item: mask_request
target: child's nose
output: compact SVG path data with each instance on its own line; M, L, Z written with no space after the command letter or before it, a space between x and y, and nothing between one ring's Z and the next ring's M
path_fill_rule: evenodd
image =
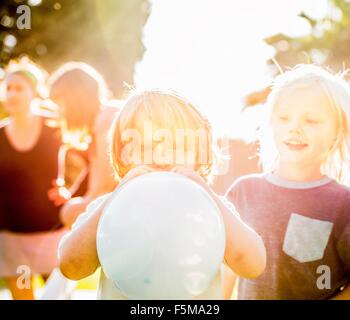
M11 100L15 98L16 96L16 92L15 94L14 90L9 90L7 93L7 99L10 99Z
M301 121L299 119L295 119L297 120L291 121L289 130L291 134L292 133L300 133L301 131Z

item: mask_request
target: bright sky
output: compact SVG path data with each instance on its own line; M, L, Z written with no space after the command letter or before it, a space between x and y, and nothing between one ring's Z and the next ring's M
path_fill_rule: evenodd
M327 0L189 0L153 0L152 12L144 30L144 41L146 51L142 61L137 65L135 73L135 83L138 88L171 88L180 92L197 103L203 112L210 120L217 133L225 133L237 136L242 134L246 128L236 115L242 106L242 99L246 93L262 88L271 81L265 62L275 51L261 40L265 37L280 32L294 36L309 33L309 24L296 15L302 10L313 17L322 17L326 14L328 6Z

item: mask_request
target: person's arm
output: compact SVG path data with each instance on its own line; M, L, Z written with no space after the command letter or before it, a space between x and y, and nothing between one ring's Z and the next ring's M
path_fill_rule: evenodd
M93 199L87 196L83 196L85 197L77 197L73 198L66 203L61 209L59 215L60 213L60 219L63 225L68 228L71 228L74 223L80 214L82 214L86 209L86 208Z
M224 221L226 238L225 259L228 266L239 276L247 278L255 278L262 274L266 266L266 250L262 238L252 229L242 221L237 213L235 212L224 203L221 198L208 188L208 191L216 202L221 212Z
M110 197L106 197L103 201L90 212L85 213L86 217L82 216L79 218L85 220L81 222L77 221L78 226L73 226L73 228L61 241L59 247L59 266L63 275L72 280L79 280L88 276L94 273L98 267L99 263L96 246L96 233L99 220L107 201Z
M265 269L266 263L266 250L262 238L251 228L241 220L238 213L234 210L234 206L232 204L215 194L204 180L196 173L188 169L181 167L176 167L173 171L184 175L198 183L206 190L216 203L222 215L224 223L226 239L225 254L224 258L227 265L239 276L246 278L255 278L262 274Z
M68 278L72 280L79 280L93 274L100 265L97 252L96 243L96 236L98 223L102 213L110 198L114 194L108 194L101 199L97 199L87 207L87 212L81 215L73 226L73 228L61 241L59 248L59 266L63 274ZM135 177L151 171L153 170L146 166L140 166L130 171L122 180L118 186L118 189L128 181Z
M70 177L71 171L66 168L67 164L66 157L67 159L69 149L65 145L61 145L58 154L58 174L56 179L52 181L53 187L48 191L48 195L49 199L53 202L55 206L65 205L72 200L71 197L76 193L84 179L85 179L88 173L89 169L88 165L85 160L78 155L72 154L70 156L74 163L78 163L81 168L78 176L74 178ZM73 183L69 183L70 185L68 188L67 181L73 180Z
M222 291L223 299L226 300L236 299L237 288L239 280L237 275L232 271L233 270L226 265L224 263L222 266Z

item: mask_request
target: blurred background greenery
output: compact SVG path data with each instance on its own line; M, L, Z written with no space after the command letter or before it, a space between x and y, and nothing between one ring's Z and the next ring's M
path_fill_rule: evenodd
M133 85L133 75L135 63L143 57L144 47L142 43L142 31L150 12L150 5L148 0L105 0L101 1L95 0L31 0L27 1L21 0L2 0L0 6L0 67L5 66L10 59L19 57L24 54L37 62L50 72L66 61L77 60L92 64L103 75L113 92L117 97L123 94L124 82ZM29 5L31 14L31 29L18 29L16 23L21 14L15 12L21 4Z
M302 63L314 63L318 65L322 65L336 72L341 72L350 67L350 0L328 0L328 11L326 15L320 19L314 19L303 12L300 12L299 16L307 21L310 25L310 33L301 37L290 37L280 33L271 36L264 39L266 43L274 47L276 51L273 59L269 59L267 62L271 67L273 75L277 75L281 71ZM247 98L246 105L250 106L263 103L266 99L269 92L269 88L265 88L260 91L252 92Z
M142 41L143 30L151 11L152 0L74 0L2 0L0 6L0 68L6 65L10 59L19 57L25 54L41 65L50 72L66 61L79 60L92 64L103 75L116 98L121 98L125 90L125 83L133 86L133 78L136 64L142 59L145 49ZM279 72L276 61L282 70L300 63L315 63L328 66L337 71L349 66L350 60L350 0L328 0L328 13L320 19L314 18L303 12L298 15L310 25L310 33L301 37L290 37L280 33L275 34L264 39L266 43L274 47L275 51L274 59L267 61L271 68L273 75ZM16 22L20 15L16 10L22 4L29 6L31 13L31 29L18 30ZM263 102L268 91L256 92L247 101L248 106ZM5 115L0 105L0 119ZM256 27L252 21L252 28Z
M277 51L275 57L282 68L291 67L300 63L315 63L331 67L333 70L338 71L345 67L350 67L350 1L346 0L329 0L327 15L321 19L317 20L313 19L306 14L301 12L299 16L307 20L311 27L311 33L303 37L293 38L288 37L281 34L274 35L264 40L269 44L273 45Z

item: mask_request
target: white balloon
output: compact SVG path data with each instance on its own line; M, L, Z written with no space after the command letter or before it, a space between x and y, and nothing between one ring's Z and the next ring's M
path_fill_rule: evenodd
M133 179L120 188L114 195L102 214L97 231L97 249L100 262L107 277L130 299L190 299L202 293L208 288L219 269L224 256L225 242L224 226L221 214L215 202L202 187L193 181L179 174L168 172L154 172L145 174Z

